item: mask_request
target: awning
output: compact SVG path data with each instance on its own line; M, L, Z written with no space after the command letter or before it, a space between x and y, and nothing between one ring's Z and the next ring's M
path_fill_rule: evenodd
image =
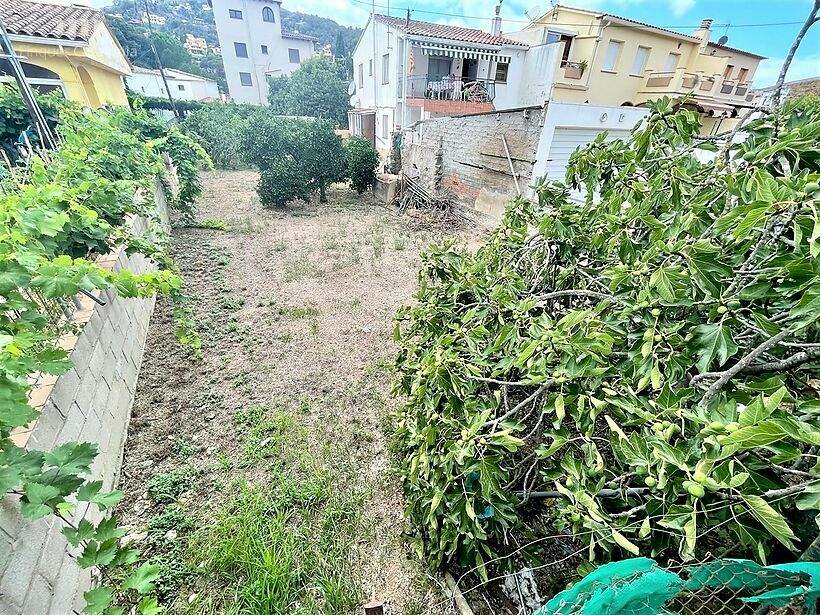
M501 55L499 50L487 49L481 49L442 43L429 43L425 42L420 44L423 54L429 56L440 56L469 59L479 59L494 60L504 63L508 63L512 60L510 56Z

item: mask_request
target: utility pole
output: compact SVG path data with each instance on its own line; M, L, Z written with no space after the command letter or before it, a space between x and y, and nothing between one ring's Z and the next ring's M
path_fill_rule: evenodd
M172 111L177 120L183 119L178 111L171 93L161 60L155 46L153 39L154 32L153 31L151 19L151 14L149 9L148 0L144 0L144 4L150 37L149 42L163 82Z
M56 141L44 115L37 102L30 86L26 80L22 66L12 46L4 21L0 17L0 46L2 46L3 58L8 60L12 68L13 73L25 106L43 147L50 149L56 149Z

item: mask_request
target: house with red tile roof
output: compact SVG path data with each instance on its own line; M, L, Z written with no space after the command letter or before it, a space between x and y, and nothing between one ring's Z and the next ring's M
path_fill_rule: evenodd
M27 0L0 0L0 12L16 53L20 58L26 78L33 88L42 92L60 92L70 99L92 108L108 105L128 105L122 77L131 76L131 69L125 54L104 20L100 10L85 6L47 3ZM0 59L0 82L10 83L14 80L8 59Z

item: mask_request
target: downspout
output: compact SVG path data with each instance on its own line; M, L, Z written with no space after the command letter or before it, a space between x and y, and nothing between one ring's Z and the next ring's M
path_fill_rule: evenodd
M588 66L588 75L586 81L585 86L588 90L591 76L595 63L602 39L603 31L609 26L611 22L607 21L605 25L603 19L602 19L592 56Z
M402 120L401 125L402 131L407 127L407 93L409 74L409 59L411 51L411 45L409 37L405 35L403 39L404 41L404 66L403 89L402 96L403 100L402 109Z

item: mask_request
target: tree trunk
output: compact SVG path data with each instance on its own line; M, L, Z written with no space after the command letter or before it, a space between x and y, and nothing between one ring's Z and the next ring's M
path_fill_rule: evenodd
M327 203L326 189L326 185L324 182L320 182L320 203Z

